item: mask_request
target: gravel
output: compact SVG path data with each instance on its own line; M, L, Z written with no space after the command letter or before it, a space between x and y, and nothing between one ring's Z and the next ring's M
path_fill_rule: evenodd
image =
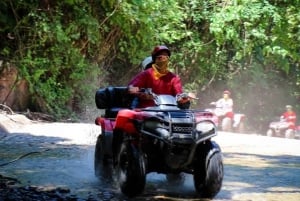
M39 201L59 201L57 200L65 201L69 201L78 200L75 196L70 194L70 189L66 188L57 187L51 188L43 188L35 186L20 186L20 182L17 179L3 176L4 175L0 175L0 201L18 201L22 200Z
M101 132L100 127L90 124L73 123L68 126L64 123L54 123L37 121L33 121L27 118L23 115L16 114L10 115L0 113L0 140L15 143L20 143L31 140L31 146L39 141L32 141L34 138L29 136L37 136L59 137L62 140L54 143L64 145L91 145L95 143L96 136ZM24 185L16 178L9 177L0 174L0 201L18 201L22 200L29 201L70 201L85 200L89 201L96 200L95 198L89 197L85 199L80 198L72 194L71 190L67 187L53 186L44 186ZM0 168L10 163L15 161L11 161L9 162L0 164ZM17 133L31 133L28 137ZM16 149L8 144L7 150ZM53 132L53 128L54 128L62 132ZM20 149L24 149L24 144L21 145ZM49 144L53 144L54 142L48 142ZM25 158L25 155L21 156Z

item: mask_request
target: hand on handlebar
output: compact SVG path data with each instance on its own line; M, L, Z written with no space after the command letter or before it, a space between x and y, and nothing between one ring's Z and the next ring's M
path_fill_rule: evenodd
M131 94L135 94L139 92L140 91L139 87L129 86L128 87L128 92Z
M150 89L145 89L137 87L131 86L128 87L128 92L131 94L133 94L137 96L141 99L145 100L149 100L153 99L153 94L152 94Z
M194 93L190 93L186 94L188 93L183 93L176 96L177 100L177 101L179 104L183 104L190 101L194 99L198 99L195 95Z
M176 100L177 98L177 102L180 104L183 104L190 101L190 99L188 95L186 94L179 94L181 95L177 95Z

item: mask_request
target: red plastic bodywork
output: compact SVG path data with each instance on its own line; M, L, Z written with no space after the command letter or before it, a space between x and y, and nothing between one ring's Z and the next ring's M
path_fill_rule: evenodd
M138 130L136 128L134 124L135 121L141 121L149 117L149 114L138 109L134 110L127 109L123 109L118 112L116 119L109 119L102 117L97 117L95 120L95 124L101 126L102 130L106 132L108 131L113 132L113 130L121 130L131 135L136 135L138 134ZM218 121L218 117L212 113L208 111L207 112L203 112L195 113L196 122L199 122L205 120L209 120L213 122L217 125Z
M95 120L95 124L101 126L103 132L104 130L105 132L108 131L112 132L115 125L115 120L113 119L108 119L101 117L97 117Z
M124 132L132 134L137 133L137 131L133 123L133 121L136 117L136 112L134 110L124 109L125 110L120 110L116 119L115 127L114 128L119 130L123 130Z
M202 113L197 113L195 114L196 122L199 122L205 120L210 120L214 122L215 124L218 120L218 118L214 115L212 114L214 113L208 112L200 112Z
M134 124L134 121L139 120L141 120L147 116L145 113L139 110L135 110L123 109L119 111L117 116L116 119L107 119L103 117L97 117L95 120L95 124L101 126L102 130L107 131L111 131L111 133L114 129L118 130L121 130L129 134L133 135L138 134L138 132Z

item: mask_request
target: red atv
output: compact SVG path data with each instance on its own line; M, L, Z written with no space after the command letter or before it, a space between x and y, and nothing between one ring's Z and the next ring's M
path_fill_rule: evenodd
M216 125L221 128L222 131L226 131L230 132L233 131L241 133L244 133L245 131L245 115L240 113L227 112L222 109L222 108L217 107L215 108L210 108L205 110L208 111L213 112L214 116L213 118ZM211 103L212 105L214 104L212 103Z
M274 137L283 137L287 138L294 139L297 133L297 129L295 126L291 126L289 122L287 122L284 118L280 118L280 119L281 120L272 122L269 124L269 128L266 134L267 136Z
M135 98L128 94L127 87L107 87L109 88L99 89L96 93L96 104L99 109L105 109L105 113L103 117L97 117L95 123L102 127L102 133L98 137L95 149L94 167L96 176L117 181L122 192L129 197L135 196L143 192L146 182L146 174L153 172L162 173L166 175L166 181L180 183L183 181L183 173L192 174L194 179L194 186L200 197L207 198L213 198L221 189L223 177L223 162L221 150L218 144L210 139L217 135L215 123L211 120L213 114L206 111L192 110L178 106L177 102L175 97L168 95L157 95L148 90L141 92L152 96L156 104L155 106L141 109L137 109L131 108L131 102Z

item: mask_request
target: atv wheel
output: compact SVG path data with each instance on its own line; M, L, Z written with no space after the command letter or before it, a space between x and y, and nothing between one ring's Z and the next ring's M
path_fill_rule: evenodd
M113 170L112 163L107 155L104 155L102 134L100 134L97 139L96 146L95 145L94 163L94 170L95 174L100 180L105 179L112 179L113 175Z
M245 131L245 123L244 122L240 122L237 129L237 132L242 133L246 132Z
M169 183L173 185L181 185L183 184L185 180L185 176L184 173L180 173L176 174L168 173L170 174L166 174L166 178Z
M226 131L227 132L231 131L232 127L232 121L229 117L225 117L222 121L222 126L221 124L222 128L222 131Z
M274 131L271 129L269 129L266 134L266 135L270 137L274 137Z
M122 193L123 193L129 197L132 197L142 193L145 187L146 179L146 174L144 157L142 153L135 147L131 144L129 143L123 142L121 146L118 158L118 163L117 167L118 173L118 179Z
M197 159L195 167L194 176L194 185L201 198L212 198L217 195L221 188L224 174L223 169L223 161L220 147L214 142L208 142L204 148L198 149L197 153L199 153L200 158Z
M295 131L292 129L287 129L285 133L285 138L294 139L295 137Z

